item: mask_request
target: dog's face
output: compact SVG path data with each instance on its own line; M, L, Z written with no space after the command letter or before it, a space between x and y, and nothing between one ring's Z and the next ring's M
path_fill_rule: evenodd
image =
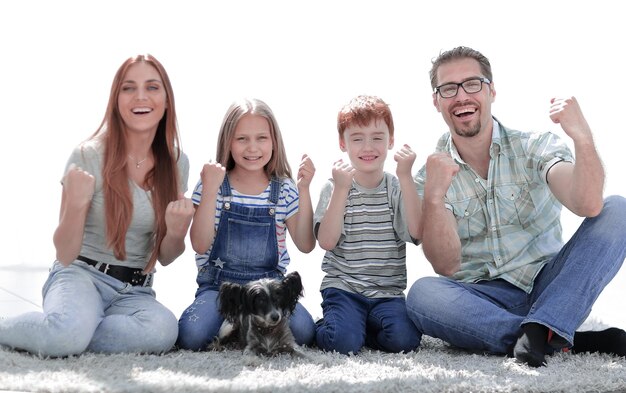
M220 311L227 320L233 322L241 317L250 316L252 324L265 328L274 326L280 323L283 318L288 317L293 313L298 300L302 295L303 289L300 276L297 272L291 272L283 280L273 279L262 279L250 282L244 285L232 283L224 283L220 289Z

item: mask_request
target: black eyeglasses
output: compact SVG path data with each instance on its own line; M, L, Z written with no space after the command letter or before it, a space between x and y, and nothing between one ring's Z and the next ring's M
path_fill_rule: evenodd
M461 86L467 94L472 94L480 92L482 88L483 83L489 84L491 83L489 79L482 77L476 78L469 79L460 83L447 83L439 86L435 88L435 92L439 94L442 98L450 98L455 97L458 93L459 86Z

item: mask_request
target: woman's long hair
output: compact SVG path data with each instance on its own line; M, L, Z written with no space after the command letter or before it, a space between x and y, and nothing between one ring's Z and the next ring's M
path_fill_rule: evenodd
M166 234L165 211L169 202L177 199L179 190L179 176L177 164L180 154L180 147L173 90L168 76L162 64L152 56L148 54L132 57L125 61L118 70L114 78L104 119L97 130L90 139L99 138L104 144L104 160L102 169L105 212L107 246L112 248L116 258L122 261L126 260L126 250L125 239L133 215L133 202L129 184L129 176L127 171L128 155L125 134L125 126L118 108L118 98L125 75L131 65L142 62L153 66L161 77L166 93L167 106L163 117L160 121L151 148L154 158L154 167L146 174L145 181L146 188L150 190L155 217L154 247L144 272L150 272L155 266L162 241Z
M219 133L216 152L216 157L219 163L229 171L236 165L231 153L231 146L237 124L242 117L246 115L255 115L263 117L268 121L273 145L273 150L271 159L266 165L264 169L268 177L288 178L292 177L291 169L287 159L286 153L280 129L273 113L269 106L264 102L258 99L250 98L245 98L231 104L226 113Z

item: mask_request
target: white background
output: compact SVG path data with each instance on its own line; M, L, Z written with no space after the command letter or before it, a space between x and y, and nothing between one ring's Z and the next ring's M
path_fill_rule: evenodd
M491 60L497 96L492 112L506 126L522 130L561 130L548 119L549 99L554 96L576 95L591 126L607 172L606 193L626 195L622 160L624 125L624 51L625 23L618 2L546 1L507 2L489 1L402 2L398 1L221 1L211 2L175 1L1 1L0 5L0 104L3 153L0 157L2 188L0 195L0 265L50 266L55 254L51 238L57 223L61 191L59 183L66 160L74 146L94 132L103 118L114 73L126 58L139 53L151 53L165 65L174 87L182 144L191 161L189 188L196 184L202 164L214 156L217 133L228 104L242 96L260 97L272 107L282 130L292 168L297 168L301 154L309 153L318 169L311 188L314 207L322 184L330 175L330 164L342 156L337 143L335 116L340 107L356 94L376 94L390 104L396 127L396 146L408 143L419 153L414 172L422 165L446 126L432 105L428 73L432 60L441 50L464 44L479 50ZM192 302L196 286L194 255L189 245L185 254L169 267L159 269L155 286L158 298L178 315ZM293 269L304 276L306 295L303 302L315 317L321 316L319 289L323 251L318 248L306 256L289 243ZM626 316L619 301L626 292L626 273L623 269L601 296L592 313L606 322L626 328ZM433 274L419 247L408 246L409 285L420 276ZM564 212L564 233L568 239L581 220ZM395 172L391 151L387 171Z

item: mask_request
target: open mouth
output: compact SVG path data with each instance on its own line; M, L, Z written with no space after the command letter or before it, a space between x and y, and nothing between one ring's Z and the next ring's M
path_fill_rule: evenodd
M469 117L476 113L477 109L474 107L463 107L453 111L454 116L458 117L459 118L464 118Z
M369 162L376 160L379 157L377 156L361 156L360 159L364 161Z
M152 109L150 108L145 107L142 107L138 108L133 108L132 111L133 114L142 115L144 115L152 112Z

